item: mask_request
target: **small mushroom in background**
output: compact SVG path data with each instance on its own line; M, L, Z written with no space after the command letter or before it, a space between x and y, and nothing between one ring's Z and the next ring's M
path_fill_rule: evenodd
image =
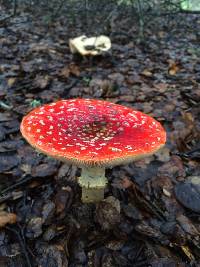
M109 37L102 35L88 38L87 36L83 35L82 36L72 39L69 40L69 44L70 50L72 54L76 54L77 53L83 56L93 56L100 55L105 52L109 50L111 47L111 42Z
M50 156L68 163L73 164L82 168L81 176L78 180L79 184L82 188L82 202L98 202L104 198L104 189L107 183L105 175L105 168L127 163L145 157L154 153L164 145L166 140L166 133L158 121L143 113L124 106L105 101L92 99L70 99L68 100L62 100L36 108L23 118L20 129L23 136L30 144L38 150Z

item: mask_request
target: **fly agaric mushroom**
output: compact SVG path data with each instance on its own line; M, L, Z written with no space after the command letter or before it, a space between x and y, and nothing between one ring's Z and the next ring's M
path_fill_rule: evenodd
M108 51L111 47L111 43L110 39L106 36L102 35L88 38L87 36L83 35L82 36L72 39L69 40L69 44L70 50L72 54L78 53L82 55L83 56L90 56L88 55L94 56L102 54L104 52Z
M104 189L107 183L105 176L105 168L130 162L152 154L162 147L165 143L166 139L166 133L158 121L147 115L127 107L105 101L92 99L72 99L68 100L61 100L35 109L23 118L20 129L23 136L31 145L41 152L68 163L74 164L82 168L81 178L79 176L79 183L82 188L82 202L96 202L104 198Z

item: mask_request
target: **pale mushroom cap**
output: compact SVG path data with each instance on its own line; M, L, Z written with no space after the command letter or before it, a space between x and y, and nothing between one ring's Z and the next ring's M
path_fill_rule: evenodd
M143 113L124 106L119 105L105 101L92 99L71 99L69 100L63 100L37 108L24 117L20 127L22 134L27 141L38 150L48 155L61 160L81 166L112 166L130 162L143 157L154 153L164 145L166 140L166 133L161 124L151 117Z
M89 38L84 35L69 40L69 46L72 53L78 53L84 56L88 55L92 55L93 56L101 54L103 52L108 51L111 47L111 42L109 38L109 37L102 35L94 37L91 37Z

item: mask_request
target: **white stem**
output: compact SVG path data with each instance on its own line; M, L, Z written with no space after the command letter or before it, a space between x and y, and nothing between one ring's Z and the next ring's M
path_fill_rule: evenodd
M82 201L85 202L96 202L102 200L104 197L104 189L107 183L107 180L105 176L105 168L101 167L83 167L82 170L81 177L79 177L79 183L82 188Z

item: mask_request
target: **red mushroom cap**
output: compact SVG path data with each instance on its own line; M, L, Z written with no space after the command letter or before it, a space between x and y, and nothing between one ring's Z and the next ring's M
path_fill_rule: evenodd
M74 163L79 166L85 166L89 165L98 166L110 166L117 165L121 163L127 163L139 158L152 154L164 145L166 140L166 133L158 121L147 115L127 107L101 100L87 99L72 99L68 100L63 100L37 108L24 117L21 126L21 132L25 139L34 147L40 151L48 155L70 163Z

